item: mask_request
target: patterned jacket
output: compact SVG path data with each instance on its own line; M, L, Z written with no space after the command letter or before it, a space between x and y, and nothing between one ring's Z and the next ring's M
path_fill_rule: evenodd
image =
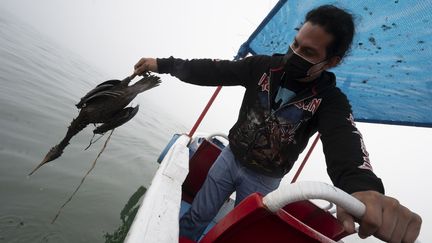
M238 119L229 132L230 147L236 158L245 166L257 172L274 177L281 177L289 172L299 155L305 148L310 137L316 132L320 132L327 166L327 171L334 185L349 193L366 190L373 190L384 193L383 183L372 171L368 155L363 142L362 136L355 125L348 99L336 85L336 79L334 74L326 71L306 88L298 93L286 103L275 110L272 109L278 89L284 79L284 58L281 54L272 56L252 56L239 61L201 59L185 60L173 58L157 59L159 73L168 73L188 83L209 86L227 86L240 85L246 88Z

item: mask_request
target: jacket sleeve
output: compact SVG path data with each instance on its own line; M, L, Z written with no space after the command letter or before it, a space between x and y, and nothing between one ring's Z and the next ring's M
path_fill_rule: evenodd
M218 85L228 86L241 85L246 87L251 80L254 72L256 71L256 67L260 67L259 62L260 64L262 58L259 56L253 56L237 61L202 59L185 60L171 57L169 58L158 58L157 61L159 73L168 73L176 77L185 82L198 85L209 86L220 86Z
M318 130L321 134L322 143L327 165L327 171L334 185L350 194L359 191L373 190L384 193L384 187L381 180L373 172L369 159L369 155L365 147L362 136L356 126L352 115L351 108L347 98L339 89L335 88L335 92L330 97L326 97L316 115L318 116Z

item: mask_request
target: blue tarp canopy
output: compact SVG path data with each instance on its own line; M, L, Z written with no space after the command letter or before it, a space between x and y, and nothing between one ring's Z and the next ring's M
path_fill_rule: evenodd
M405 125L427 127L432 127L432 1L416 0L388 0L384 1L370 0L355 1L349 0L339 0L335 5L354 13L356 25L356 35L354 39L351 52L344 60L342 64L332 70L337 75L337 84L349 98L357 121L376 123ZM255 55L259 54L270 55L274 53L285 53L302 23L307 12L313 8L323 4L334 4L336 1L314 0L280 0L249 38L240 48L237 57L244 57L249 54Z

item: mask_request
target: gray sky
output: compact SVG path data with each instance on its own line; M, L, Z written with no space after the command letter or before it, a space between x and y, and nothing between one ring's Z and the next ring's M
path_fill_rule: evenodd
M85 61L93 65L106 74L106 79L122 78L132 73L134 65L140 57L156 57L207 58L232 59L239 47L243 43L276 3L276 0L222 0L218 1L202 0L186 0L182 1L166 0L150 1L140 0L76 0L72 1L58 0L0 0L0 6L29 24L51 39L82 57ZM430 164L432 160L431 146L432 142L432 129L364 124L357 124L363 134L376 173L383 179L388 195L393 196L423 217L423 229L420 240L427 242L432 242L432 232L426 229L432 228L432 210L427 206L432 205L430 194ZM199 87L183 83L164 74L163 84L159 87L143 94L139 102L147 100L157 101L160 108L181 120L191 127L215 88ZM202 124L201 130L207 132L227 132L236 119L243 92L242 88L224 88ZM325 171L322 149L318 146L300 179L307 180L329 181Z

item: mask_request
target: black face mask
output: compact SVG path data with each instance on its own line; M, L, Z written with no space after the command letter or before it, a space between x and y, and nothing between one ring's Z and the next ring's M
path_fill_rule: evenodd
M297 80L307 78L311 76L312 75L308 73L311 68L316 65L325 61L326 61L326 59L320 62L316 63L312 63L308 61L293 51L293 50L290 45L287 53L284 57L285 61L285 71L286 71L285 75L288 80Z

